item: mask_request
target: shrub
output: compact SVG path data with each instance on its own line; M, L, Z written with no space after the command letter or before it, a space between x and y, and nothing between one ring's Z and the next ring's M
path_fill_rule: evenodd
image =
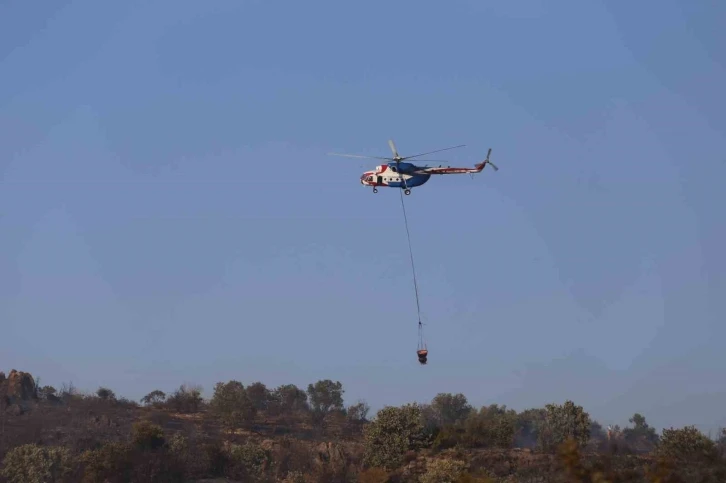
M229 465L226 472L226 476L232 479L238 479L244 481L256 481L262 478L270 460L270 454L259 445L251 442L248 442L242 445L232 444L227 451L229 461Z
M3 461L3 467L0 474L11 483L57 483L71 480L75 464L75 460L69 450L63 447L46 447L33 444L28 444L13 448L8 452Z
M464 461L446 458L446 459L428 460L426 472L420 477L420 483L456 483L460 477L464 472L466 468L466 464Z
M562 405L549 404L545 406L546 412L545 417L538 435L538 446L545 450L554 450L567 440L571 438L575 440L579 446L584 447L588 442L590 438L590 433L591 421L588 413L581 407L568 400Z
M107 444L96 450L88 451L83 453L81 459L85 466L83 478L83 482L93 483L101 481L108 483L120 483L132 480L132 474L134 466L131 449L128 444L115 442Z
M203 400L201 396L202 391L201 387L197 386L189 387L191 386L183 385L170 396L166 399L166 405L170 408L180 413L195 413L199 411L203 404Z
M364 465L392 469L400 465L405 453L410 450L415 450L428 446L429 442L424 427L420 407L416 404L409 404L399 407L385 407L377 414L376 419L364 429Z
M165 440L163 429L159 426L147 420L142 420L133 424L131 434L132 442L137 449L144 450L153 450L164 446Z
M116 400L116 396L114 392L111 389L103 387L99 387L99 388L96 392L97 397L103 400L113 401Z
M227 426L233 430L242 427L251 422L255 415L256 411L242 383L233 380L226 383L217 383L214 390L214 394L210 403L210 408L223 422Z

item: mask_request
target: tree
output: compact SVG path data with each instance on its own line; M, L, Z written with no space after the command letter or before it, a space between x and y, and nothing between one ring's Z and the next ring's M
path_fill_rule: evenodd
M678 479L677 481L726 481L726 463L721 456L717 443L693 426L687 426L680 429L664 429L655 451L655 455L658 459L659 465L667 470L670 469Z
M157 406L163 403L166 398L166 394L160 390L154 390L142 398L141 398L140 402L147 406L152 405Z
M167 398L166 404L173 409L181 413L196 413L201 409L203 402L202 395L201 397L202 390L201 386L189 386L183 383L171 396Z
M694 426L687 426L680 429L663 429L662 435L656 450L656 455L677 461L685 462L712 461L718 459L718 450L715 442L705 435Z
M374 421L367 425L364 430L364 464L369 467L377 467L392 469L400 465L406 452L410 450L416 450L428 446L430 442L423 423L420 407L416 404L409 404L399 407L388 406L379 411Z
M103 400L110 401L112 401L116 399L116 397L115 393L111 389L103 387L99 387L97 391L96 392L97 397Z
M516 447L530 448L534 448L537 443L540 429L543 425L546 418L546 410L543 408L535 408L522 411L517 415L515 443Z
M270 391L267 389L266 385L261 382L255 382L246 387L246 391L251 403L257 411L262 411L267 410L270 397Z
M464 427L464 443L470 447L492 447L510 449L514 444L517 420L517 415L516 411L507 409L505 405L500 406L495 403L487 407L482 407L478 413L472 413L465 422Z
M323 418L331 411L342 411L344 407L343 402L343 395L344 391L340 382L327 379L318 381L314 384L309 384L307 391L311 408L316 416Z
M437 422L440 426L451 425L464 420L470 413L473 409L469 404L464 394L439 393L433 399L431 403L432 410Z
M306 393L293 384L289 384L285 385L282 385L272 391L271 399L276 407L278 412L285 413L291 413L299 411L303 411L308 409L308 405L307 401L308 397Z
M233 430L242 427L251 422L255 415L256 411L249 398L242 383L238 381L233 380L226 383L217 383L214 390L214 394L210 403L211 410L222 419L225 424Z
M346 416L349 421L358 422L363 422L367 421L367 415L371 407L364 401L358 401L357 403L352 405L347 408L347 412Z
M631 428L625 428L622 433L624 438L627 442L636 446L645 451L648 451L654 448L657 443L659 438L654 428L650 427L647 423L645 417L638 413L636 413L628 420L634 426Z
M55 388L51 386L44 386L37 389L38 397L43 400L52 401L57 399L56 394L57 392Z
M589 442L591 421L588 413L584 411L581 406L576 406L572 401L568 400L562 405L549 404L545 406L546 414L539 435L538 443L541 448L547 450L553 450L569 438L574 439L581 447L586 445Z

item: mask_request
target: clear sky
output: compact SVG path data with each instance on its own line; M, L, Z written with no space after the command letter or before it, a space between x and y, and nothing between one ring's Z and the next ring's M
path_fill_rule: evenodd
M134 400L157 388L170 392L184 382L201 383L208 398L216 381L308 384L324 377L343 382L348 404L362 397L374 407L430 399L438 392L464 392L472 404L502 403L519 410L571 398L604 424L623 424L637 410L658 428L694 424L705 431L726 425L726 278L726 190L726 65L725 2L479 1L414 2L102 1L6 2L0 3L0 370L27 370L53 386L69 381L86 391L105 385ZM360 174L377 163L327 156L330 151L389 156L387 140L393 137L402 156L464 143L467 147L434 156L457 166L474 166L490 149L500 172L435 178L406 199L430 351L429 366L418 365L415 305L398 191L382 188L376 196L359 184Z

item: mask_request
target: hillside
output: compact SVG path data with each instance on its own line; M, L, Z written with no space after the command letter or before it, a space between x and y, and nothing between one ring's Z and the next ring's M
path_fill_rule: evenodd
M385 408L376 415L369 415L366 402L344 405L344 390L341 383L323 379L303 389L290 384L271 389L259 382L246 386L236 381L218 383L210 400L203 400L200 388L182 386L170 394L155 389L138 403L119 397L106 387L85 395L68 384L58 389L41 385L29 374L12 370L7 377L0 372L0 481L6 482L128 482L235 481L276 482L443 482L682 481L726 481L726 436L715 442L693 428L667 429L658 435L641 414L634 415L628 428L606 431L580 407L570 401L519 412L495 405L476 409L469 405L464 395L440 394L428 404Z

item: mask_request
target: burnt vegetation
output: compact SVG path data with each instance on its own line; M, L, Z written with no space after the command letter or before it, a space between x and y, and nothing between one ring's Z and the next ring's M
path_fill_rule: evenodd
M218 481L302 483L307 482L419 482L424 483L477 482L726 482L726 431L712 439L694 427L654 429L641 414L635 413L626 428L603 428L584 408L569 400L518 412L500 404L474 408L463 394L439 394L428 403L386 407L372 415L365 400L346 405L344 388L339 381L321 380L302 388L289 384L269 389L262 381L246 385L236 380L218 383L206 398L201 387L184 385L168 393L156 388L138 402L127 400L105 386L86 394L67 383L58 388L43 385L26 373L12 371L8 377L0 373L0 482L167 482Z

